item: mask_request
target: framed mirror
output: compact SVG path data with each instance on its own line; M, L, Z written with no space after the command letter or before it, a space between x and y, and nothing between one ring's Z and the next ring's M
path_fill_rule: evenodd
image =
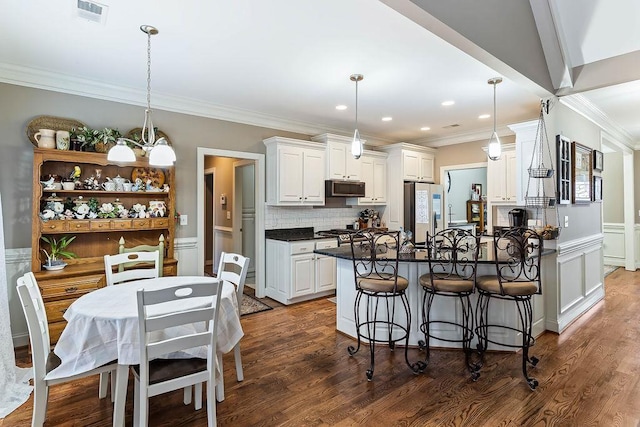
M572 144L572 156L571 156L573 165L572 170L573 194L573 204L587 203L591 203L592 191L592 161L593 157L591 148L578 143L574 141Z

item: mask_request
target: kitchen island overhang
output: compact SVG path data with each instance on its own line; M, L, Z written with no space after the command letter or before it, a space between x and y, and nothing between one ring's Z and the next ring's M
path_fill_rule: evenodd
M356 291L352 252L349 245L342 245L336 248L314 251L318 254L335 257L337 262L336 319L336 330L356 339L356 332L354 306ZM409 286L406 292L410 308L410 328L409 345L418 347L418 341L425 339L419 328L422 318L422 307L424 291L418 280L420 276L429 272L428 255L424 249L418 249L414 252L397 254L393 251L389 251L388 259L398 255L399 265L399 275L408 279ZM519 317L516 307L510 301L492 301L489 322L518 327ZM462 315L459 304L452 298L436 297L432 309L432 317L459 323ZM543 274L542 295L534 295L532 299L533 311L533 335L537 336L545 331L544 295L546 287L554 285L545 283ZM487 275L495 275L496 271L495 263L491 257L490 242L481 246L477 269L478 276ZM460 340L462 333L460 328L444 324L432 325L432 331L438 336L453 340ZM500 330L495 332L494 341L517 345L522 339L521 334L511 331ZM555 258L556 249L542 249L542 263L543 273L545 264ZM461 347L459 344L431 338L431 346L444 348ZM489 343L489 350L515 351L511 348ZM471 299L475 317L477 293L473 293ZM381 329L375 333L383 334L387 332ZM397 315L403 315L401 310L396 310ZM473 347L478 342L474 336Z

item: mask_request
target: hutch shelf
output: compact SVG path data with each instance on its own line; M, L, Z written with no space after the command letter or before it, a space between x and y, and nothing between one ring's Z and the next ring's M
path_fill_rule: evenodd
M106 154L38 148L34 148L33 165L32 248L32 268L42 292L49 323L49 329L52 343L56 342L66 323L62 317L68 306L79 297L105 285L104 263L103 258L105 254L117 254L119 250L118 242L123 236L129 247L141 245L157 245L161 235L165 238L165 247L163 275L177 275L177 262L174 258L175 206L175 168L151 169L146 158L138 158L135 163L113 164L108 162ZM121 203L127 210L137 203L149 206L151 202L163 204L166 208L163 217L140 218L53 219L45 221L40 216L44 205L53 197L68 203L81 197L87 201L93 197L100 203ZM155 171L155 175L163 177L163 184L168 184L168 191L107 191L90 189L60 190L45 190L41 182L51 175L68 177L77 167L81 170L80 181L100 173L101 181L117 177L131 179L133 171ZM63 270L47 271L42 267L47 258L42 249L48 250L50 246L40 238L46 236L58 239L64 235L76 236L67 249L76 254L77 258L63 260L68 264Z

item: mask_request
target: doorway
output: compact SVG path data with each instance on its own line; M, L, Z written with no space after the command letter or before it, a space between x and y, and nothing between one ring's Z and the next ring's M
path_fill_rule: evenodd
M251 261L254 271L256 297L263 299L265 292L264 250L265 246L264 231L264 212L265 186L264 182L265 156L262 154L197 147L197 207L198 211L197 224L197 244L198 270L202 275L205 271L207 232L206 222L207 176L205 170L208 158L225 158L230 161L228 182L232 185L227 192L222 193L222 187L218 188L216 181L222 185L223 167L216 167L214 175L218 179L212 184L215 191L212 196L213 214L219 225L213 224L211 233L213 269L217 268L217 252L223 248L228 252L234 251L246 253L242 245L247 245L247 253L252 251ZM236 203L234 203L236 192L245 193L253 192L253 201L249 194L240 195L241 200L245 200L247 205L253 205L248 216L246 228L242 226L243 220L242 208L234 210ZM241 182L248 183L253 174L253 185L242 185ZM239 175L236 180L236 168ZM238 168L232 166L237 163ZM253 228L253 232L247 231ZM235 241L239 242L237 247Z
M234 252L242 254L250 259L246 282L248 287L254 287L255 279L255 230L256 226L255 183L256 179L255 174L255 161L247 160L233 162L233 186L234 202L232 206L233 230L233 242Z

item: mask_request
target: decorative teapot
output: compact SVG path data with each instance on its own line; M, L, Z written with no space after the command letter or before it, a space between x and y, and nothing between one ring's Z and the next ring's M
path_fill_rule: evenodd
M119 176L121 175L117 175L117 176L113 178L113 180L115 183L115 191L124 191L124 184L125 182L129 183L130 182L128 179L121 177Z

